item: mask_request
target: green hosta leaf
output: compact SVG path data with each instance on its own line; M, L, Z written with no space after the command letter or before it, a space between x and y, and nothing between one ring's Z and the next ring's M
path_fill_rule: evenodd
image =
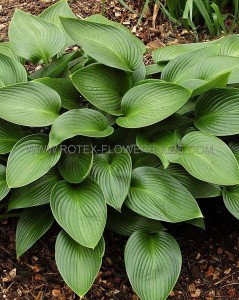
M71 183L79 183L83 181L88 175L91 169L93 162L93 152L92 147L90 141L86 139L81 139L83 140L75 141L70 145L62 148L62 155L58 165L59 170L63 178L67 181Z
M25 58L30 60L34 63L38 63L42 60L46 63L63 48L65 42L65 38L63 32L55 25L38 17L31 15L17 9L15 12L9 27L9 39L14 49L18 55Z
M135 40L131 33L120 28L117 28L110 25L95 23L83 20L79 20L68 18L61 18L63 26L71 38L82 47L86 53L98 61L103 64L130 72L138 68L142 60L143 53L146 51L144 47L144 51Z
M42 83L47 86L51 88L57 92L60 95L62 103L62 107L67 109L70 110L80 108L80 95L79 93L74 86L69 78L42 78L35 80L38 82Z
M6 180L6 167L0 164L0 201L4 199L6 197L10 190L7 185Z
M232 215L239 219L239 186L234 186L232 187L223 189L223 200L226 207Z
M20 217L17 225L16 234L16 248L17 258L18 258L33 246L37 240L41 238L46 232L50 228L54 221L52 214L48 206L39 207L35 208L25 209Z
M239 164L239 143L235 142L230 142L229 145L228 145L231 150L235 156Z
M112 209L112 210L109 211L107 219L107 227L111 230L121 235L129 236L133 234L135 231L144 229L150 232L155 232L160 231L165 229L159 221L146 218L133 212L128 209L124 209L122 213Z
M21 62L22 60L14 51L10 43L11 42L1 42L0 45L0 53L5 55L9 57L17 60Z
M46 126L51 125L58 116L61 105L61 100L59 95L55 91L44 85L40 83L36 82L27 82L6 87L0 88L0 118L13 123L25 126L38 127Z
M87 180L77 185L72 185L64 181L57 183L52 190L51 199L51 209L56 220L65 231L77 242L86 247L93 248L97 245L102 235L106 222L106 204L103 193L98 184L94 181L88 178Z
M104 193L105 199L107 203L116 209L120 211L123 203L129 191L131 179L132 164L130 155L124 148L118 147L114 151L102 154L96 154L94 157L94 162L91 173L91 177L98 183Z
M166 62L165 64L163 63L159 64L152 64L148 65L144 68L146 68L146 76L152 75L156 74L161 73L166 65Z
M19 62L18 61L3 54L0 54L0 87L11 85L18 83L25 82L27 81L27 73L23 65Z
M239 104L238 100L239 96L239 90L235 88L226 88L224 89L215 89L208 92L200 97L197 102L195 108L195 114L196 118L195 125L199 130L213 135L220 136L234 135L239 133Z
M134 169L132 173L132 179L130 191L125 202L130 209L141 215L149 218L173 223L188 220L195 218L202 217L200 210L197 203L193 197L181 183L164 171L150 167L139 167L141 168Z
M125 115L123 117L119 117L117 120L118 125L128 128L138 128L151 125L160 121L170 116L175 112L187 102L191 95L190 91L180 86L168 83L158 82L153 82L142 84L134 87L127 92L124 96L122 100L122 111Z
M114 130L112 127L108 126L108 122L104 115L99 112L92 109L75 109L61 115L54 123L51 130L50 134L49 147L53 147L59 144L63 141L72 137L79 135L91 137L104 137L112 134Z
M22 138L22 132L20 126L13 124L4 120L0 119L0 154L4 154L9 153L17 141Z
M47 173L58 161L60 159L61 153L59 148L55 148L51 150L47 150L48 136L41 134L34 134L25 137L16 143L11 152L8 159L7 168L7 182L9 187L15 188L27 185L33 182L41 177Z
M185 223L188 223L197 227L201 229L205 230L205 223L203 218L197 218L195 219L189 220Z
M139 230L130 237L126 245L125 252L125 258L126 270L131 284L133 288L142 300L166 300L169 294L173 288L179 276L182 263L182 259L180 249L175 239L169 234L162 231L152 234L149 233L143 230Z
M129 88L130 82L127 73L105 66L101 64L93 64L79 70L73 74L71 78L74 85L85 98L95 106L100 109L104 111L117 116L121 115L121 101L123 96Z
M140 150L144 152L151 153L157 155L160 159L165 169L169 166L169 161L167 157L168 153L168 151L172 151L172 147L174 148L177 144L177 142L181 140L181 136L178 131L172 132L166 131L164 132L160 132L150 135L139 133L137 136L137 144Z
M210 58L217 55L219 50L218 44L209 48L208 47L204 49L197 50L186 53L176 58L169 62L162 72L161 77L162 80L179 84L189 79L194 78L193 73L194 68L196 64L201 64L205 59Z
M227 36L218 40L218 41L216 42L220 44L220 48L219 55L232 56L238 57L239 55L239 49L238 45L239 39L239 35L237 34L233 35Z
M91 287L98 273L102 263L102 258L103 254L101 253L104 246L104 240L102 239L99 243L95 249L91 249L84 247L73 240L68 234L63 231L61 231L57 238L55 254L56 262L59 271L64 280L67 284L75 293L81 297L83 297Z
M12 190L8 206L8 211L15 209L25 208L38 206L43 205L50 203L50 195L53 187L60 179L57 168L53 168L46 174L37 180L26 186L16 189Z
M181 141L180 146L180 150L178 151L170 157L168 156L170 161L181 164L191 175L200 180L220 185L235 185L239 183L239 168L238 163L235 157L229 147L221 140L213 136L203 133L196 131L189 133L185 135Z
M146 75L146 68L143 61L142 61L138 68L131 74L131 85L133 86L140 82L141 81L145 79Z
M166 170L169 174L179 181L195 198L207 198L216 197L220 196L222 192L219 186L199 180L190 175L185 169L178 165L170 164L170 165Z
M133 166L133 169L140 167L146 166L153 167L157 167L162 164L161 163L160 159L155 155L154 154L144 153L143 152L139 153L135 152L137 153L131 153L132 162Z

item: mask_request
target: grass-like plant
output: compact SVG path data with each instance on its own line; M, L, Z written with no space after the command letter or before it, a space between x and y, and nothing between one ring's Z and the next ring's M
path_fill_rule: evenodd
M60 1L36 17L18 10L14 14L9 30L9 42L0 43L0 196L2 210L6 205L8 212L0 217L20 215L16 232L16 244L17 258L22 255L56 222L63 228L57 237L55 253L56 263L65 282L80 296L85 295L90 288L101 266L105 248L103 234L105 227L115 232L129 237L125 250L125 263L128 276L133 288L142 300L165 300L176 283L181 269L182 259L179 247L175 239L166 231L167 223L188 222L200 227L204 227L203 217L196 199L222 196L227 208L235 217L239 219L239 146L237 137L239 133L239 35L229 36L213 42L165 47L155 51L153 57L155 64L146 67L143 62L145 45L121 25L108 20L100 15L91 16L85 20L80 20L75 17L65 1ZM80 45L80 50L74 50L68 46Z

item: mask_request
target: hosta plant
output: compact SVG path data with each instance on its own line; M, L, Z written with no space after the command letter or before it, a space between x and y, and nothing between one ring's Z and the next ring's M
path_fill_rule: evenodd
M17 257L23 255L56 221L62 229L56 240L55 258L59 271L67 284L81 297L89 290L100 268L105 247L103 235L105 228L129 237L125 249L125 263L128 276L133 288L142 300L165 300L174 286L180 273L182 260L178 244L166 229L168 223L186 222L204 228L203 217L196 199L222 196L226 206L235 217L239 218L239 141L239 36L229 36L212 42L161 48L153 53L154 64L147 66L143 62L145 46L123 26L96 15L83 20L76 18L69 8L66 1L60 1L36 17L16 9L9 28L9 41L0 43L0 194L2 217L19 216L16 232L16 247Z

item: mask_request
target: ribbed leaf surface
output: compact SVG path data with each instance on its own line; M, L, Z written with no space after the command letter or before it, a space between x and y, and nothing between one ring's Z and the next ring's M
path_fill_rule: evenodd
M121 115L121 101L124 94L126 93L130 86L129 78L127 73L105 66L101 64L92 64L88 66L77 71L73 74L71 78L73 83L80 93L90 102L95 106L104 111L117 116Z
M138 68L142 60L143 50L135 40L131 33L125 30L108 25L70 18L61 18L62 25L70 37L78 44L83 47L84 51L89 55L98 61L108 66L124 70L130 72Z
M239 186L233 186L235 187L228 188L224 188L223 191L223 200L226 207L232 215L238 219L239 219Z
M105 199L107 203L116 209L120 211L123 203L129 191L131 178L132 165L131 158L128 152L124 148L118 147L115 152L111 151L110 153L100 154L96 154L94 157L94 162L91 173L91 178L98 182L98 183L104 193Z
M173 288L179 276L182 263L182 259L180 249L175 239L169 234L162 231L154 234L150 234L146 231L141 230L134 233L128 240L125 251L125 258L126 270L130 281L133 288L139 296L141 300L166 300L169 294Z
M216 89L209 91L198 99L196 103L195 109L195 113L196 119L195 124L198 129L203 132L218 136L225 136L237 134L239 133L239 90L235 88L226 88L224 89Z
M59 95L55 91L48 87L40 83L36 82L27 82L6 87L0 88L0 118L13 123L25 126L40 127L44 126L51 125L58 116L61 105L61 100Z
M55 218L60 225L75 241L86 247L93 248L97 245L102 235L106 222L106 204L103 193L98 184L94 180L88 179L79 185L72 185L64 181L57 183L52 190L51 199L51 208Z
M103 253L101 252L104 247L104 241L102 238L101 240L95 249L91 249L84 247L76 242L65 232L61 231L57 238L56 245L55 256L58 269L64 280L69 286L78 296L83 297L91 287L98 273L101 266Z
M54 123L51 130L49 140L49 147L53 147L59 144L63 141L70 138L78 135L92 137L104 137L112 134L114 130L112 127L108 126L108 122L105 116L99 112L95 110L91 109L75 109L61 115Z
M191 95L190 91L180 86L168 83L164 83L160 81L152 82L138 85L129 90L124 96L122 100L122 111L124 115L123 117L119 117L117 120L118 125L128 128L138 128L148 126L158 122L168 117L174 113L187 102Z
M0 154L5 154L10 152L17 141L22 138L22 132L20 126L13 124L4 120L0 119Z
M48 136L41 134L33 134L25 137L15 144L8 158L7 167L7 182L9 187L15 188L27 185L33 182L41 177L47 173L58 161L60 159L61 153L59 148L55 148L51 150L47 150Z
M37 240L41 238L45 233L50 228L54 221L52 214L48 206L41 207L25 209L20 217L17 225L16 234L16 252L18 258L33 246Z
M4 199L6 197L10 190L7 185L6 178L6 167L4 165L0 165L0 201Z
M15 12L9 27L9 39L14 49L18 55L27 59L28 59L34 63L37 63L42 60L47 63L49 59L55 55L63 48L65 41L64 32L63 34L62 30L52 23L42 19L39 17L33 16L17 9Z
M181 183L164 171L150 167L141 167L133 170L132 175L132 179L130 191L125 202L128 207L135 212L141 215L149 218L173 223L188 220L202 216L197 203L193 197Z

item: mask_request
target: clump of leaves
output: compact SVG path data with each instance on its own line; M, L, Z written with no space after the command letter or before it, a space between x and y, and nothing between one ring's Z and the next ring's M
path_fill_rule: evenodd
M204 228L203 217L196 199L222 196L226 206L235 217L239 218L239 145L237 139L239 132L239 35L231 36L207 43L173 46L162 48L153 53L155 64L146 67L143 62L144 44L122 26L98 15L82 20L77 19L70 10L66 1L60 1L36 17L17 10L9 27L9 42L0 43L0 199L10 212L3 217L20 214L16 234L17 258L26 252L52 225L55 220L63 229L57 237L55 254L57 266L66 283L80 296L85 295L90 288L100 268L105 248L103 234L105 227L118 233L129 237L125 250L126 269L133 288L142 300L165 300L176 282L180 272L182 261L180 250L176 241L165 229L167 223L187 222ZM78 51L68 47L76 44L80 46Z

